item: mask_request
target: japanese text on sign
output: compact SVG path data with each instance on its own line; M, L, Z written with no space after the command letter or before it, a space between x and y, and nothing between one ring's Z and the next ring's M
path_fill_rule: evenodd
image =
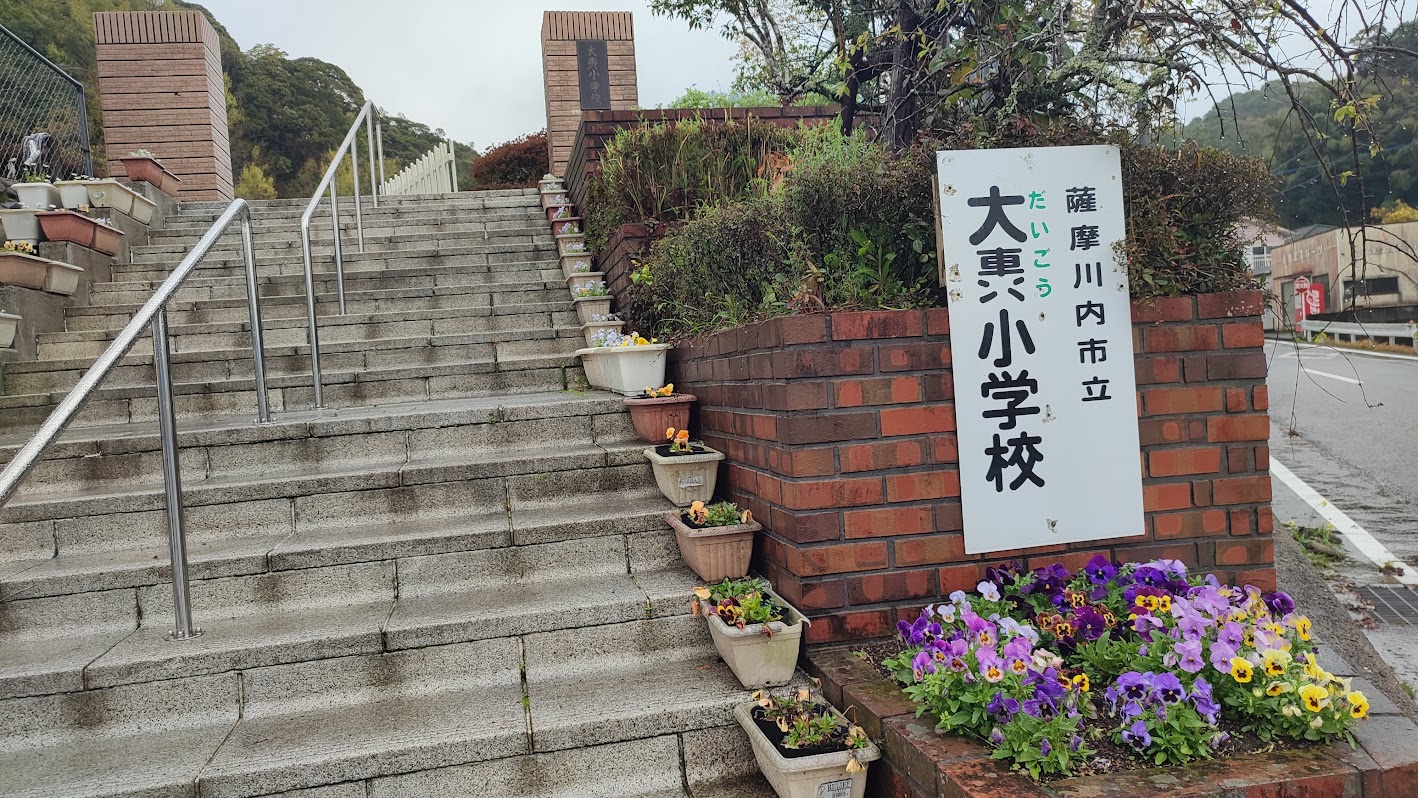
M1115 259L1114 245L1125 237L1119 153L1110 146L946 151L938 154L944 276L949 298L966 552L973 553L1140 535L1144 532L1130 308L1126 271Z

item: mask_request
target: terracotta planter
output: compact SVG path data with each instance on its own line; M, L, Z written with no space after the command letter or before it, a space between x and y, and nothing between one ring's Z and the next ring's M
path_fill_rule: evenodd
M598 332L605 330L612 330L618 333L622 331L625 322L617 321L606 321L596 322L595 321L582 325L581 330L589 347L594 347L595 343L594 338Z
M554 236L571 235L581 235L585 233L582 227L582 219L578 217L570 217L570 218L551 220L551 226Z
M749 737L759 768L780 798L864 798L868 764L881 756L879 748L873 744L866 748L793 758L784 757L758 727L751 714L757 702L750 702L735 707L734 715ZM847 762L853 758L863 765L863 770L850 774L846 772ZM846 722L845 718L834 710L834 714Z
M0 225L4 231L3 239L19 242L38 244L40 237L40 229L37 216L40 212L33 209L21 208L23 209L0 209Z
M0 312L0 349L7 349L12 348L16 335L21 316Z
M575 206L565 203L545 207L546 214L549 222L564 220L576 217Z
M125 236L123 232L115 228L98 223L95 230L93 249L103 254L114 256L118 254Z
M701 602L716 649L746 690L786 685L792 680L797 664L804 626L811 623L804 615L770 589L768 595L774 603L783 608L784 621L748 625L741 629L728 624L712 612L712 603L705 601ZM772 634L765 634L765 625Z
M752 553L754 535L763 528L756 520L747 524L695 529L684 523L680 511L665 515L665 519L674 530L681 556L687 566L706 582L715 583L727 578L739 579L747 575Z
M708 502L712 499L717 482L718 463L725 458L722 453L707 447L700 453L673 455L661 455L653 448L644 449L643 454L651 462L658 487L664 496L679 507L686 507L696 501Z
M60 191L53 185L44 181L44 183L14 183L12 187L22 207L26 209L41 210L47 210L59 205L61 201Z
M80 267L55 261L49 261L46 279L42 289L46 292L66 296L72 296L77 292L80 279L84 273L84 269Z
M646 385L663 384L669 344L647 344L635 346L591 347L577 350L576 355L580 357L587 381L593 386L625 395L633 395L641 392Z
M565 190L542 193L540 198L543 208L551 208L557 206L570 205L569 197Z
M114 159L123 164L125 173L128 179L135 182L146 182L167 194L174 197L181 179L164 168L159 162L152 158L144 156L127 156Z
M591 323L597 315L603 316L610 313L611 301L610 296L599 296L595 297L573 298L574 305L582 324Z
M50 241L75 243L86 248L93 248L95 236L95 228L99 227L98 223L91 218L70 210L42 211L35 216L46 239Z
M667 397L639 398L633 397L623 400L629 410L633 426L642 440L651 443L662 443L665 438L665 430L669 428L686 429L689 425L690 406L697 398L689 394L673 394ZM659 386L645 386L652 388Z
M50 261L35 256L13 252L0 252L0 284L42 290L46 284Z

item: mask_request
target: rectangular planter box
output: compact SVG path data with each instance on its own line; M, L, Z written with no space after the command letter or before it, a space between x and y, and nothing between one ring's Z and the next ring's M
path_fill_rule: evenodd
M565 190L541 193L540 198L542 207L548 209L556 206L569 205L570 203L569 196Z
M42 290L47 282L49 261L40 257L14 252L0 252L0 284Z
M83 247L92 249L95 239L95 229L100 225L91 218L70 210L44 211L36 214L36 219L47 241L71 242Z
M15 339L21 317L16 315L0 312L0 349L8 349L12 347Z
M574 235L570 236L560 236L556 237L558 252L560 256L578 256L591 257L591 253L585 242L584 235ZM577 249L578 246L582 248Z
M46 183L16 183L12 186L23 209L46 210L58 206L61 201L60 193L54 185Z
M90 205L88 186L95 181L91 180L69 180L67 181L58 181L54 184L60 193L61 201L61 206L67 209L74 209L81 205Z
M38 211L33 209L23 208L21 209L0 209L0 225L4 231L4 239L19 242L34 244L38 243L40 238L40 229L37 217Z
M600 272L586 272L582 273L577 273L567 276L565 280L568 290L570 290L574 296L577 289L581 287L595 288L601 283L605 281L605 275Z
M685 507L696 501L709 502L713 497L717 481L718 463L725 458L721 452L705 447L704 453L667 456L662 456L653 448L646 449L643 453L652 464L658 488L667 498L678 506ZM642 386L660 384L653 382L644 382Z
M611 300L610 296L600 297L572 298L581 324L591 323L596 315L604 316L611 312ZM656 384L663 384L662 381Z
M156 207L155 203L137 194L114 179L106 179L86 182L89 204L95 208L111 208L129 215L142 224L148 224L151 220Z
M113 159L122 163L128 180L136 182L147 182L170 196L175 196L180 184L181 179L167 170L155 159L144 156L127 156Z
M866 748L853 751L848 750L790 759L783 757L758 728L751 715L756 703L751 702L734 707L734 715L749 737L760 769L780 798L863 798L865 794L867 769L853 774L846 773L847 760L855 757L863 766L881 757L880 749L873 744Z
M591 385L625 395L637 395L647 386L663 385L670 344L648 344L639 346L586 348L577 350L576 355L580 357L587 380Z
M582 325L581 329L588 346L593 346L592 338L601 330L613 330L619 333L623 328L625 322L617 321L603 321L601 322L590 322Z
M551 224L552 231L554 236L575 235L584 235L584 231L581 226L582 220L578 217L570 217L568 218L553 220ZM574 230L571 228L574 224Z
M784 621L766 624L773 635L765 635L765 624L747 625L742 629L729 625L712 612L712 604L705 600L702 605L716 649L746 690L783 686L790 682L796 670L804 627L811 623L804 615L772 590L767 590L768 596L779 606L784 608Z
M84 268L50 260L43 289L45 292L66 296L71 296L77 292L80 279L84 273Z
M544 203L544 208L549 222L573 218L576 216L575 206L565 203L546 206Z
M561 256L560 263L564 276L569 277L575 274L587 274L595 269L591 256L587 253L577 255ZM585 270L580 273L575 270L584 263Z
M717 583L727 578L738 579L747 576L752 553L754 535L763 528L758 522L721 527L693 528L682 522L681 512L666 514L665 520L672 527L681 556L688 567L707 583Z

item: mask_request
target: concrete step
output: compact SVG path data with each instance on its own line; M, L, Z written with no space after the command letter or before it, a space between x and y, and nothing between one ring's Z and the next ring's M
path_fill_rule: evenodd
M367 245L366 252L361 253L352 244L345 247L342 256L347 262L353 256L369 257L403 252L437 254L480 254L530 251L534 249L553 250L555 242L549 231L544 234L528 233L485 238L480 235L451 238L445 242L424 237L409 237L408 243L383 243L376 246ZM189 253L191 247L171 246L158 248L150 247L134 247L130 259L132 264L177 264ZM302 261L303 255L300 246L262 248L256 255L258 272L264 273L264 264L269 262ZM237 262L243 257L238 249L223 249L212 252L210 259ZM327 244L322 247L312 245L312 259L317 260L330 260L333 256L333 247Z
M368 253L346 252L343 260L345 271L455 266L473 270L497 271L506 265L515 271L530 263L545 264L544 268L559 268L554 248L540 244L535 247L501 248L507 250L493 252L446 248L442 250L422 248L412 248L390 253ZM114 267L114 279L118 281L133 280L164 281L178 261L163 264L119 264ZM204 260L189 279L209 277L238 277L244 280L245 269L243 260L214 255ZM293 256L263 257L258 262L258 279L267 277L304 275L303 259ZM313 258L312 269L313 274L334 274L334 264L331 256Z
M365 252L399 250L415 244L434 248L468 246L481 242L489 244L540 243L553 240L547 221L529 218L499 224L493 228L481 223L440 226L432 225L432 230L406 233L393 232L387 228L365 229ZM158 260L179 261L188 254L196 243L196 239L185 236L179 239L167 238L131 247L135 262ZM264 231L253 231L258 265L267 256L303 255L302 241L298 235L287 233L271 234ZM242 257L242 245L239 236L227 235L214 244L209 252L213 256L222 253L229 257ZM312 232L312 255L328 257L333 255L332 233ZM357 233L342 234L342 252L359 252Z
M420 213L417 217L406 210L389 210L381 208L378 212L367 212L363 219L366 232L378 231L386 233L433 233L463 225L484 225L490 230L505 225L517 226L539 220L545 226L548 222L539 206L530 205L523 207L479 210L468 213ZM211 227L211 220L206 222L179 214L161 227L150 231L150 240L156 242L182 238L194 242ZM253 231L261 242L269 235L298 235L301 228L298 219L258 213L253 219ZM330 238L332 229L328 212L313 218L310 227L313 237ZM359 229L352 214L341 214L341 229L352 236Z

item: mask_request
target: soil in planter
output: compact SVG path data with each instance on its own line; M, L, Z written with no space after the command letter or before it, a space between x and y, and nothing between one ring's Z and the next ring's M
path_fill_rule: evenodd
M776 724L763 718L764 708L755 706L751 712L752 719L760 730L774 746L780 755L788 759L793 759L848 750L844 744L848 731L846 727L838 726L831 741L818 746L803 748L786 748L781 744L785 734L779 730Z
M1092 719L1085 719L1079 730L1095 753L1089 762L1070 775L1046 775L1040 779L1041 784L1078 777L1139 770L1173 767L1156 765L1153 759L1140 757L1128 746L1117 744L1110 737L1117 725L1114 719L1103 716ZM1213 750L1212 759L1220 760L1274 752L1328 746L1328 742L1278 738L1269 742L1263 741L1253 733L1243 731L1241 722L1233 718L1222 718L1216 728L1229 734L1230 738L1227 743ZM878 673L899 687L892 674L882 666L882 662L899 654L904 648L898 640L888 640L869 644L858 649ZM989 743L971 735L959 734L973 739L989 749ZM1199 758L1196 762L1207 761Z
M708 453L707 448L696 444L691 444L691 451L687 452L683 452L671 451L669 444L663 444L655 447L655 453L663 457L674 457L692 455L699 455Z

